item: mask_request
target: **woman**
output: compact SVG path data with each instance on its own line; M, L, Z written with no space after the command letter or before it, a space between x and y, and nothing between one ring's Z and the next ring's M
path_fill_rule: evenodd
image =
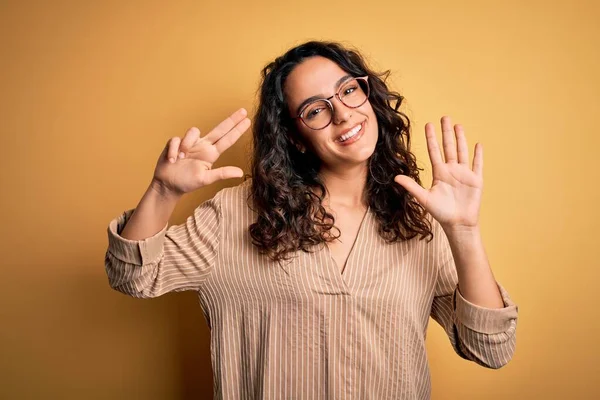
M442 117L444 161L431 123L425 128L434 181L430 190L422 189L414 156L410 151L410 127L408 118L398 110L403 98L386 87L383 74L372 72L358 53L334 43L308 42L288 51L265 68L254 128L253 177L241 185L223 190L196 209L183 225L167 227L168 219L181 196L218 180L243 176L239 167L210 167L251 125L244 109L237 111L202 138L197 128L191 128L182 139L172 137L160 156L151 185L138 205L110 223L106 266L111 287L132 296L146 298L183 290L197 290L210 331L215 398L368 398L379 399L430 398L430 384L425 341L429 316L442 325L458 355L490 368L499 368L511 360L515 347L517 308L503 288L495 281L484 251L478 223L482 189L483 147L476 145L471 169L463 128Z

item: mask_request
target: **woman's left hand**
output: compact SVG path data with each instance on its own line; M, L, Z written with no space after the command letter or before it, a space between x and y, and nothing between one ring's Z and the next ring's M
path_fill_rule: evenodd
M445 162L442 158L436 137L434 125L428 122L425 127L428 151L433 170L433 181L430 189L426 190L409 177L404 175L397 175L394 180L406 189L441 225L446 230L466 229L477 228L483 187L483 150L481 144L477 143L475 147L472 168L469 167L469 154L466 137L461 125L455 125L453 129L450 117L442 117L441 121Z

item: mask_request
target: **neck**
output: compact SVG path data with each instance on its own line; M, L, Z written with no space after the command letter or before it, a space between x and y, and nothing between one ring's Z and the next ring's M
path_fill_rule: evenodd
M329 206L340 206L350 208L367 208L367 202L365 196L365 191L367 179L367 173L368 167L366 163L352 167L346 167L334 170L324 166L319 173L327 190L325 201Z

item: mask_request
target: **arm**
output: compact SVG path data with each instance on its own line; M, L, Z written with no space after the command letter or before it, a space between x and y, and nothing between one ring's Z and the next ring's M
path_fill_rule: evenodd
M139 240L147 238L154 235L163 229L167 224L177 203L182 196L165 189L161 184L153 180L133 213L121 233L122 238L133 240Z
M516 340L516 329L518 308L512 301L504 288L495 281L492 276L490 282L482 282L482 287L489 283L490 287L486 290L478 288L477 292L481 298L492 303L496 301L496 295L500 298L501 306L487 306L476 304L463 296L462 287L476 283L477 274L466 272L458 273L459 268L453 256L452 247L440 226L434 222L434 231L433 250L437 256L439 267L431 313L431 317L444 328L456 353L462 357L489 368L499 368L505 365L511 360L515 350ZM458 279L461 275L466 284ZM482 277L487 276L482 272Z
M105 266L110 286L114 289L130 296L141 298L150 298L160 296L166 293L187 290L198 290L213 269L217 254L220 238L221 216L219 194L196 208L193 215L188 217L185 223L167 228L167 222L154 234L143 239L137 239L140 234L157 231L153 228L161 222L160 218L168 213L169 204L163 204L161 199L153 199L154 195L147 194L136 209L124 212L121 216L110 222L108 230L109 245L105 257ZM123 236L127 226L131 227L128 234L136 239L130 239ZM156 208L155 219L150 213ZM132 224L137 216L137 224ZM145 213L149 218L144 218Z
M243 171L239 168L230 166L213 169L213 165L222 153L237 141L250 125L246 110L239 109L202 138L197 127L190 128L183 139L176 137L170 139L159 157L151 184L136 209L127 211L110 223L108 230L109 245L105 257L105 266L111 287L128 295L145 298L158 296L171 291L198 290L214 266L220 237L221 215L219 194L196 209L193 216L188 217L185 224L167 228L168 221L177 202L183 194L191 192L219 180L243 176Z
M460 294L466 299L479 306L489 308L500 308L504 307L504 303L491 269L484 248L479 228L478 226L473 228L452 230L452 229L445 233L448 239L450 248L455 262L458 278Z
M449 117L441 117L444 159L442 157L433 125L428 123L425 128L428 151L433 170L433 181L430 189L426 190L410 177L403 175L396 176L396 182L403 186L432 216L434 240L432 252L437 255L438 275L432 307L431 316L443 326L458 354L490 368L498 368L504 365L511 359L515 348L517 308L510 300L505 290L495 281L486 256L479 231L479 212L483 189L483 148L479 143L475 147L472 168L469 167L469 150L462 125L452 125Z

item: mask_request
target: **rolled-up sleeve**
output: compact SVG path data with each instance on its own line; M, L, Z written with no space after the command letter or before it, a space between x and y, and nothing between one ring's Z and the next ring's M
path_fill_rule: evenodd
M157 297L169 292L175 292L187 290L199 290L214 267L218 252L221 224L220 193L197 207L184 223L164 228L154 235L142 240L130 240L119 236L134 210L128 210L110 222L107 230L108 236L108 246L105 256L105 268L110 286L114 289L130 296L141 298Z
M487 308L476 305L470 302L463 297L458 287L458 278L455 265L447 239L440 229L435 229L439 238L433 240L439 246L437 250L438 259L444 261L440 264L431 313L432 318L444 328L456 353L464 358L475 362L485 367L497 369L507 364L512 358L515 350L518 307L511 299L508 293L502 285L496 282L505 306L501 308Z

